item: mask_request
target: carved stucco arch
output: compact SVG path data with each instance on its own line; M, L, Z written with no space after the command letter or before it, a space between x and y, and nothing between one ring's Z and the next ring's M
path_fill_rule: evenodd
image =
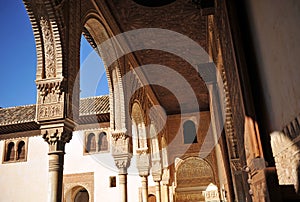
M64 41L64 38L62 29L64 25L64 21L63 18L58 18L55 14L54 7L55 3L49 0L47 1L31 1L23 0L24 4L31 22L36 45L37 63L37 69L36 76L37 80L43 79L49 77L62 77L63 71L63 53L63 49L62 45ZM47 76L47 68L52 65L55 70L54 74ZM50 63L53 62L53 64Z
M213 178L211 179L212 181L207 182L207 185L209 185L209 183L213 183L216 184L216 177L212 166L210 162L205 159L203 159L199 157L193 156L191 156L183 159L179 159L179 160L176 164L175 168L176 172L175 178L176 186L180 185L179 184L178 180L179 176L177 175L181 174L179 172L182 167L186 165L186 163L194 163L195 165L195 169L200 169L201 171L201 165L205 166L207 168L202 172L210 172L208 173L204 173L208 175L207 176L202 174L202 175L198 173L199 174L199 178L204 177L209 177ZM187 178L189 177L187 173L186 178L188 183L189 180L193 180L195 176L193 178L189 179ZM193 173L191 174L195 174L197 173ZM202 181L201 183L203 183Z
M119 59L109 66L107 66L107 62L102 56L105 50L101 50L101 44L105 41L109 39L114 36L113 32L108 24L103 17L93 10L89 10L83 18L82 25L82 29L84 34L86 38L102 59L104 64L105 69L108 82L109 89L110 105L110 124L112 129L119 131L125 131L127 130L125 105L123 85L121 70L124 64ZM119 118L121 120L115 120Z

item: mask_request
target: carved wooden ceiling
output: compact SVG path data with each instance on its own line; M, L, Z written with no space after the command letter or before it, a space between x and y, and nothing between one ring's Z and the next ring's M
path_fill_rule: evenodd
M184 0L176 0L152 1L152 2L145 0L107 0L106 2L109 11L114 19L117 23L120 32L124 32L144 28L160 28L174 31L190 38L206 50L207 50L207 16L202 16L200 10L192 1ZM156 50L142 50L133 53L138 61L139 65L157 64L167 66L181 75L192 88L199 104L199 109L196 108L187 101L186 103L179 103L178 100L171 91L164 87L156 85L152 85L152 89L156 95L159 102L165 109L168 114L175 114L180 113L180 106L185 106L187 110L184 112L194 112L200 110L204 111L209 109L209 101L207 88L202 78L192 66L186 61L184 59L167 52ZM176 89L184 94L187 89L171 77L163 78L169 81ZM95 0L93 5L98 7L103 4L103 0ZM146 78L151 77L151 68L147 73Z

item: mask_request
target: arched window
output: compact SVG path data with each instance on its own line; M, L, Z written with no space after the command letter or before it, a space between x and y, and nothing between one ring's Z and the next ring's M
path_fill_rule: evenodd
M156 202L156 198L155 195L151 194L149 194L148 197L148 202Z
M83 188L84 189L79 190L75 196L74 201L75 202L89 202L89 195L87 190Z
M193 121L189 120L187 121L183 124L184 143L184 144L188 144L197 143L197 134L195 125Z
M86 147L87 152L96 152L96 145L95 134L93 133L91 133L88 135Z
M14 146L15 146L14 142L10 142L7 146L6 157L5 156L5 161L13 161L15 157L15 153Z
M24 141L20 141L18 144L17 155L17 160L21 160L25 159L25 142Z
M107 136L105 132L101 132L99 136L98 147L99 151L104 151L108 150L108 145Z

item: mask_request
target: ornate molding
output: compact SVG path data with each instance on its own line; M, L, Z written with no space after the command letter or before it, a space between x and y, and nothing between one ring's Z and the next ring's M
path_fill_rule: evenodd
M58 79L44 80L36 81L37 88L39 93L39 96L42 98L40 104L44 103L59 102L65 87L65 83L63 78L60 78ZM45 99L48 95L52 95L51 94L55 95L56 99L46 100Z
M115 131L111 133L111 135L113 139L115 142L119 140L120 139L121 140L125 140L130 136L126 134L128 133L121 131Z
M64 79L55 79L51 80L45 80L37 81L38 96L37 113L37 120L40 121L51 120L61 118L65 117L64 116Z

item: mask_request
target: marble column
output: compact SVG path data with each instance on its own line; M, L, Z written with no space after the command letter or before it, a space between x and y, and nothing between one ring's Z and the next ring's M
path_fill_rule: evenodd
M142 202L148 202L148 176L141 176L142 190Z
M155 185L156 197L156 202L161 202L161 192L160 181L155 181Z
M129 151L129 136L125 133L127 132L117 131L113 131L112 134L113 141L112 148L112 153L115 163L116 166L119 170L119 182L121 202L126 202L128 201L127 188L127 170L130 164L131 159L132 155Z
M127 173L124 174L120 173L119 174L119 184L120 188L121 200L123 202L127 202Z
M114 157L116 165L119 170L119 182L121 202L126 202L128 201L127 196L128 196L127 193L127 168L128 168L130 164L131 156L128 154L124 154L122 155L114 155Z
M137 157L137 167L139 174L141 178L142 188L142 202L147 202L148 200L148 179L150 167L150 158L147 147L143 147L145 148L139 148L136 150L137 154L136 159Z
M43 137L45 141L49 144L49 166L48 189L48 202L61 202L62 200L62 196L63 174L64 154L65 148L65 144L71 140L72 135L72 131L69 130L63 127L59 128L55 128L42 130Z
M164 202L168 202L170 201L169 196L169 185L170 175L169 170L168 168L164 168L163 171L161 183L162 181L161 201Z

